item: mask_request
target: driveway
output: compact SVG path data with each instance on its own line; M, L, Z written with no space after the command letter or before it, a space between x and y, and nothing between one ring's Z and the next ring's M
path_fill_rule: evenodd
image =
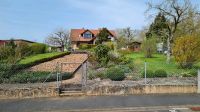
M106 109L117 108L124 108L131 109L132 107L132 111L138 108L149 107L164 106L162 111L161 112L169 112L168 109L172 108L168 106L180 106L183 108L188 106L181 106L184 105L200 105L200 95L196 94L178 94L176 95L142 95L122 96L95 96L75 97L68 97L48 98L27 99L9 100L0 100L0 111L3 112L15 112L36 111L59 111L57 112L64 111L71 111L74 109L81 111L85 111L84 110L88 111L91 109L102 109L102 111ZM147 111L150 112L159 112L161 111ZM178 111L180 112L184 112L184 110L182 111Z

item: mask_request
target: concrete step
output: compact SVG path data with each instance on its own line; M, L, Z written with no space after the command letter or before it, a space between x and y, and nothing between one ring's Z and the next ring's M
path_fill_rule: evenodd
M82 86L82 84L63 84L59 87L62 88L81 88Z
M82 88L61 88L61 91L82 91Z
M66 96L83 96L85 94L81 91L62 91L60 95L61 97Z

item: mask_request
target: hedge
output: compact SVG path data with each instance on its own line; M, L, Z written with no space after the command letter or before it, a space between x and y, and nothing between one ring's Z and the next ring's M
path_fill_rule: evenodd
M37 43L33 43L33 45L32 43L30 47L33 54L38 54L45 53L46 47L46 45L44 44Z
M26 71L22 71L24 72L20 72L14 75L7 80L7 82L12 83L37 83L35 82L40 83L45 81L48 82L56 81L57 79L57 75L55 73L45 72L38 72ZM62 74L62 79L64 80L69 79L73 77L73 74L71 73L62 73L61 76Z
M24 59L23 59L14 67L17 69L22 69L36 65L44 62L52 60L57 58L62 57L66 55L68 55L71 53L69 52L53 52L55 53L50 53L40 54L32 56L29 56Z

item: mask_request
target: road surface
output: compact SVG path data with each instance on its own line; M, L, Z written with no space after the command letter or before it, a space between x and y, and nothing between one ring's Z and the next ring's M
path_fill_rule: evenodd
M168 107L170 106L177 106L173 108L179 108L179 107L183 110L179 111L174 111L172 110L172 112L190 112L184 107L188 107L185 105L200 105L200 94L178 94L174 95L141 95L119 96L95 96L73 97L67 97L47 98L25 99L16 99L4 100L0 100L0 111L3 112L25 112L30 111L28 112L37 111L49 111L62 112L71 111L75 109L77 110L75 111L97 111L99 112L107 109L107 111L105 112L111 112L112 110L115 112L124 112L122 111L131 112L135 112L134 109L139 110L139 109L143 109L144 111L144 107L149 112L170 112L169 110L173 107ZM148 110L148 108L152 108L155 110ZM153 108L158 108L160 109L155 109ZM119 111L116 110L118 109Z

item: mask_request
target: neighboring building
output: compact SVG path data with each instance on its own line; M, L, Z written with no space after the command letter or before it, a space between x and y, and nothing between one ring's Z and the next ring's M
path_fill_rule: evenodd
M0 40L0 46L3 46L1 45L5 46L7 42L6 40Z
M131 50L133 50L135 52L139 52L141 49L141 42L133 41L135 42L130 43L129 45Z
M156 44L157 50L157 52L162 53L164 52L163 46L163 42L159 43Z
M17 46L18 44L23 42L28 44L35 43L35 42L27 40L21 39L13 39L14 42ZM7 45L5 44L10 42L10 40L9 40L0 40L0 45Z
M55 46L48 46L48 51L51 52L61 52L62 50L62 46L58 46L54 45ZM67 51L65 48L64 51Z
M72 47L74 49L78 49L79 45L83 43L90 44L95 44L96 38L97 38L97 34L99 33L101 29L87 29L81 28L83 29L71 29L71 33L70 35ZM107 38L110 39L112 41L116 40L116 35L114 30L108 30L110 34L111 35Z
M30 44L33 43L37 43L32 41L21 39L13 39L14 42L17 46L18 44L23 42L24 43ZM6 40L9 42L11 40Z

